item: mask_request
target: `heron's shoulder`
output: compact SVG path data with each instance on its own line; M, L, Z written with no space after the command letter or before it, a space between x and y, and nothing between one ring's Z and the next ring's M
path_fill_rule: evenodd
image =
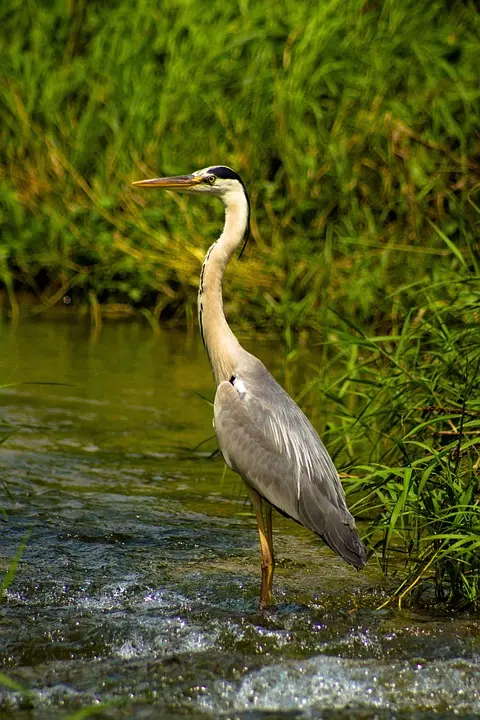
M235 371L237 376L242 379L244 383L252 388L272 388L272 390L283 393L285 392L269 371L262 361L250 353L244 351L238 359L235 365Z
M235 375L242 383L247 393L247 400L252 403L257 402L272 411L280 417L284 416L283 423L288 418L293 424L297 424L299 420L304 421L310 426L310 424L296 403L271 374L263 362L253 355L245 351L245 355L238 359L236 366Z
M306 452L318 444L322 445L320 438L307 418L297 404L274 378L263 363L258 358L246 352L240 359L236 367L236 375L232 382L242 388L242 398L251 415L253 420L261 426L262 430L274 436L277 445L283 449L290 449L294 444L300 452Z

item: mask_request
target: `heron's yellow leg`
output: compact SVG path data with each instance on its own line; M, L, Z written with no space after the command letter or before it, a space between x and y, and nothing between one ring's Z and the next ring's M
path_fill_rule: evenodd
M267 514L267 526L269 530L266 529L262 513L262 498L255 490L247 485L250 498L256 517L258 531L259 535L262 561L261 562L262 576L260 600L260 606L263 607L271 602L272 598L272 588L274 564L273 557L273 547L271 539L271 507L268 505Z
M266 525L266 535L271 557L272 562L271 571L269 577L269 593L271 598L272 593L273 575L274 574L275 560L273 546L273 535L272 512L272 506L267 502L265 503L266 507L265 517Z

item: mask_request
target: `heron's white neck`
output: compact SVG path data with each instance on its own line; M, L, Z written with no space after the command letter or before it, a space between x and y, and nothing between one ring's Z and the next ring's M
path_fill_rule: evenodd
M233 253L243 240L248 222L248 203L242 189L229 192L223 199L225 207L225 223L221 236L209 249L204 260L200 277L198 301L199 324L217 386L222 381L230 379L234 371L235 358L242 349L227 322L223 311L222 282L225 269Z

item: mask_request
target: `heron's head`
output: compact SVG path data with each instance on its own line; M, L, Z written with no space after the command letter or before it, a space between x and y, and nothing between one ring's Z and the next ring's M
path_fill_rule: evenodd
M133 182L133 186L147 188L160 188L194 194L205 194L218 197L222 200L227 212L236 208L244 215L245 229L244 234L245 244L249 235L250 223L250 203L245 186L240 176L229 167L220 165L205 168L188 175L149 179Z
M225 166L212 166L197 171L189 175L141 180L133 183L135 187L154 188L160 188L194 194L204 193L218 197L227 205L229 199L240 193L249 200L242 180L238 174L230 168Z

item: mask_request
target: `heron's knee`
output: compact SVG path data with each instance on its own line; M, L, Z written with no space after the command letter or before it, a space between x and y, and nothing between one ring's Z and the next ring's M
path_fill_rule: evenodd
M270 555L266 557L262 557L261 564L261 566L262 570L271 569L275 568L275 561L273 556Z

